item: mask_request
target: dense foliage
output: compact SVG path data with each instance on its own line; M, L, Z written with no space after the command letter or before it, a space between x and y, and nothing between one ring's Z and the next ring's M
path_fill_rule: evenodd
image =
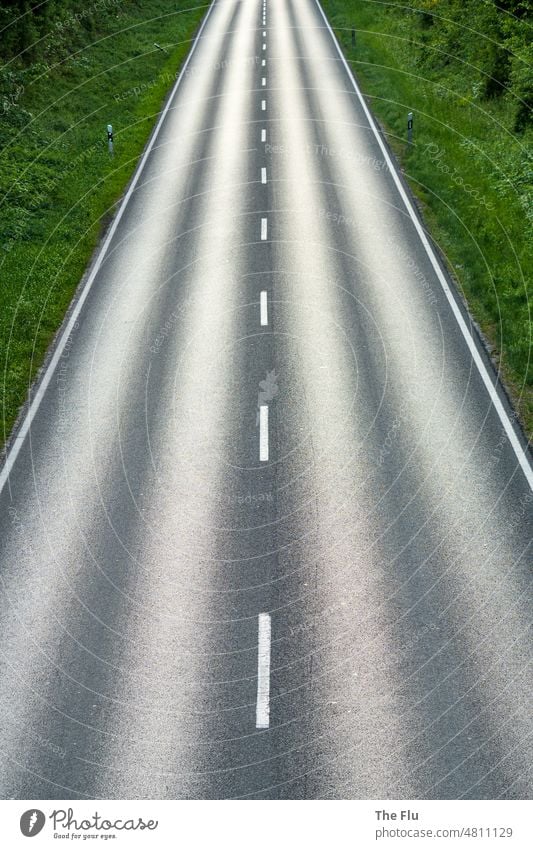
M114 14L115 7L123 0L56 0L43 0L31 3L26 0L2 0L0 8L0 29L2 33L0 52L3 61L16 58L26 64L38 58L44 59L61 53L61 42L72 47L72 39L83 42L84 36L77 31L80 26L85 33L92 34L106 25L105 17Z
M513 101L513 129L518 133L533 122L533 0L430 0L409 0L411 11L410 29L413 39L417 41L417 55L421 65L434 68L456 68L459 86L465 71L465 62L469 70L468 84L481 98L505 97ZM401 9L393 10L393 14L401 13Z

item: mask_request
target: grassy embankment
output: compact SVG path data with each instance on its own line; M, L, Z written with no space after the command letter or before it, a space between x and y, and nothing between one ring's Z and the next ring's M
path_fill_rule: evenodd
M138 2L127 0L107 0L102 5L72 4L62 16L56 3L55 17L44 37L29 25L25 27L28 49L14 57L4 56L0 76L0 406L1 415L0 446L8 435L17 414L105 226L127 184L161 109L161 104L191 46L192 39L209 4L187 0ZM112 123L115 136L115 154L112 159L107 151L106 124ZM163 46L167 53L154 47L154 41Z
M533 70L528 60L527 33L531 31L527 20L512 18L486 3L449 0L417 0L422 13L409 8L409 0L401 5L364 0L324 0L323 6L367 98L403 168L414 193L420 201L430 230L446 257L473 314L492 347L494 357L529 435L533 435L533 374L530 306L533 287L532 225L533 221L533 131L529 101L533 87ZM408 111L414 111L414 145L406 148L406 120ZM352 49L351 28L356 28L356 46Z

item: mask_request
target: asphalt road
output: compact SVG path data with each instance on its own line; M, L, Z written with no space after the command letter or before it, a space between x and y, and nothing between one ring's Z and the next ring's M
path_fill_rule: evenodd
M0 795L4 798L521 798L532 793L531 569L532 471L494 375L421 232L315 0L219 0L211 9L128 196L87 281L4 467L0 500Z

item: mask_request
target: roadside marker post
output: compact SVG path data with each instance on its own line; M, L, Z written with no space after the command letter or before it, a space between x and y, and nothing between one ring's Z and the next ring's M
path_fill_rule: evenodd
M356 44L356 34L355 29L352 28L351 33L352 48L355 48Z
M408 145L412 145L413 129L413 112L409 112L407 117Z
M110 155L113 155L114 151L113 138L113 129L111 124L107 124L107 130L108 148Z

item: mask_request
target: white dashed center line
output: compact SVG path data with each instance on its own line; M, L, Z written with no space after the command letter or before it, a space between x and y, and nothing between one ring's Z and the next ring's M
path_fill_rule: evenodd
M268 405L260 405L259 410L260 415L259 418L259 456L260 462L268 462L269 458L269 430L268 419L269 410Z
M270 723L270 666L271 644L271 618L269 614L265 613L260 613L258 619L258 666L257 689L256 718L256 728L268 728Z
M268 326L268 300L267 291L261 291L260 296L260 326Z
M256 725L256 729L268 729L270 724L270 685L271 641L271 616L266 613L260 613L258 619L258 647ZM259 454L260 462L268 462L269 452L268 405L259 405ZM260 291L260 326L268 326L268 296L267 291ZM261 218L261 240L266 242L268 230L268 218ZM261 167L261 184L267 184L267 167ZM261 142L266 142L266 128L261 128ZM266 23L266 2L263 2L263 27ZM266 112L266 100L261 100L261 110ZM266 88L266 76L261 79L261 86ZM262 59L262 67L266 67L266 60ZM262 50L266 51L266 43L262 44ZM266 38L266 31L263 31L263 38Z

